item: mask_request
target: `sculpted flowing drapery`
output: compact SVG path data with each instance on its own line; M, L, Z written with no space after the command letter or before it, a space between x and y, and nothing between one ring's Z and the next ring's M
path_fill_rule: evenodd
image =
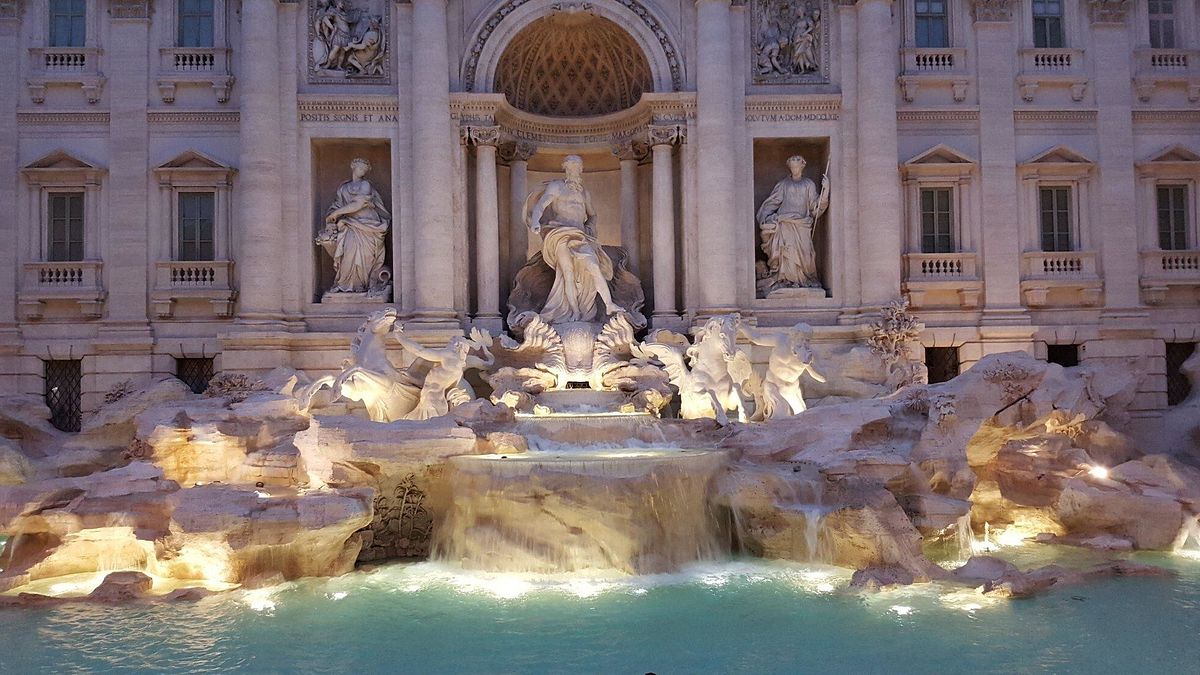
M821 288L813 239L813 233L816 222L829 206L829 187L827 178L823 179L820 193L813 181L801 175L806 162L798 156L787 160L792 175L778 182L757 213L762 241L762 249L767 255L768 272L777 287L800 287Z
M385 237L390 225L390 216L379 194L364 177L370 166L365 160L357 159L352 162L352 179L338 186L335 199L327 211L325 229L317 240L334 259L335 281L329 292L343 293L381 292L387 285L387 276L384 269L386 255Z

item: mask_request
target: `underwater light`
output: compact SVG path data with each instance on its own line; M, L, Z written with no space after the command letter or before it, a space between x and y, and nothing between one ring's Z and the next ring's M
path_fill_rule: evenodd
M911 606L901 605L893 605L888 609L899 616L906 616L910 614L914 611Z
M1105 480L1109 478L1109 469L1103 466L1095 465L1088 469L1089 475L1099 480Z

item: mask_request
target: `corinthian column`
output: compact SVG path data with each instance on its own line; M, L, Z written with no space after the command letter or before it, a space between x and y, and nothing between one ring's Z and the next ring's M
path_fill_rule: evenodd
M476 323L493 331L501 328L499 308L499 223L496 161L500 127L496 126L485 127L470 127L467 131L468 141L475 146L476 160L475 164L476 220L475 242L476 246Z
M621 244L629 256L629 268L636 276L639 272L640 262L638 223L637 165L646 155L644 144L628 140L613 145L612 149L620 164L620 202L621 224Z
M276 322L282 320L282 289L279 278L279 254L283 247L282 237L279 121L280 117L279 90L278 16L276 1L253 0L243 3L241 27L243 58L239 75L241 95L239 131L240 147L238 185L240 193L237 228L242 235L237 263L240 303L238 322L251 324Z
M698 312L703 315L723 313L736 309L736 286L738 278L735 224L737 220L735 208L734 160L735 156L733 102L735 94L731 51L730 0L696 0L698 57L696 72L697 100L697 190L696 203L699 262L702 271L696 277L698 289Z
M455 137L452 132L449 115L449 74L446 0L412 0L412 89L410 93L413 109L413 155L416 165L413 171L413 196L415 263L414 286L415 310L414 321L426 323L451 324L456 320L454 301L454 262L452 197L448 190L453 190L452 167Z
M528 259L529 232L524 222L523 209L528 190L527 183L528 162L536 152L536 147L531 144L523 142L517 142L505 147L505 154L510 168L509 217L509 271L505 280L505 286Z
M649 133L652 156L652 229L653 315L654 328L677 328L678 318L675 306L676 290L675 272L676 268L675 245L673 150L674 143L680 140L681 128L674 126L650 126Z
M858 0L858 129L859 183L864 197L860 201L860 226L866 229L859 241L862 282L863 303L873 306L885 304L900 294L902 239L902 213L898 166L895 88L897 50L892 33L891 0Z

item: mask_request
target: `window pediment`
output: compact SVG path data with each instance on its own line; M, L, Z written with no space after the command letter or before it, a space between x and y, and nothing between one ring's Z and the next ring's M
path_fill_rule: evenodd
M229 184L236 169L196 150L188 150L155 168L154 172L161 185L223 186Z
M956 177L974 174L977 164L974 159L945 144L939 144L920 153L900 165L902 175L906 178L925 177Z
M1160 151L1147 160L1137 163L1139 170L1148 171L1171 170L1188 172L1189 171L1200 171L1200 155L1181 144L1175 144Z
M97 184L105 169L88 162L61 149L58 149L27 165L20 170L31 184L51 184L74 185Z
M1090 175L1095 164L1084 155L1064 145L1057 145L1041 152L1019 165L1018 170L1024 177L1044 177L1081 178Z

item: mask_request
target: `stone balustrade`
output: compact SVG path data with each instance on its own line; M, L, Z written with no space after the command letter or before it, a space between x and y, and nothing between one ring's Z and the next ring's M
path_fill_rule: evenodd
M76 304L85 318L96 318L101 316L105 294L102 282L103 262L94 260L62 262L33 262L25 264L19 299L19 304L25 319L39 319L44 317L46 304Z
M1020 69L1017 81L1023 100L1032 103L1039 88L1050 86L1057 87L1069 87L1072 100L1082 101L1088 82L1084 60L1085 50L1072 48L1026 48L1018 50Z
M904 255L905 279L903 287L913 307L947 306L969 308L978 306L983 285L977 271L977 254L973 252L929 253L912 253Z
M1143 298L1146 303L1152 305L1164 304L1170 295L1174 295L1180 300L1200 303L1200 250L1155 250L1140 252L1141 267L1140 284Z
M1052 304L1094 306L1099 304L1103 290L1103 282L1098 273L1097 262L1098 254L1094 251L1078 251L1052 252L1037 251L1023 253L1021 286L1026 305L1037 308Z
M922 87L951 87L955 101L960 102L965 99L967 88L971 79L966 68L966 49L959 47L947 47L945 48L905 48L901 50L902 74L899 80L905 100L910 102L914 100L918 89Z
M1157 88L1176 87L1184 88L1190 102L1200 101L1200 50L1143 48L1135 51L1135 90L1140 101L1149 102Z
M207 86L214 90L219 103L227 102L234 77L230 76L229 49L223 48L190 48L172 47L160 49L160 62L158 80L159 95L165 103L173 103L178 86L194 85Z
M81 88L90 104L98 102L105 80L100 71L101 50L93 47L35 47L29 49L29 58L30 70L26 85L33 102L39 104L44 103L46 87L51 86L76 86Z
M158 318L169 318L175 315L178 303L209 305L211 313L219 317L232 317L236 292L233 288L233 261L161 261L156 263L156 277L155 286L151 294L151 300Z

